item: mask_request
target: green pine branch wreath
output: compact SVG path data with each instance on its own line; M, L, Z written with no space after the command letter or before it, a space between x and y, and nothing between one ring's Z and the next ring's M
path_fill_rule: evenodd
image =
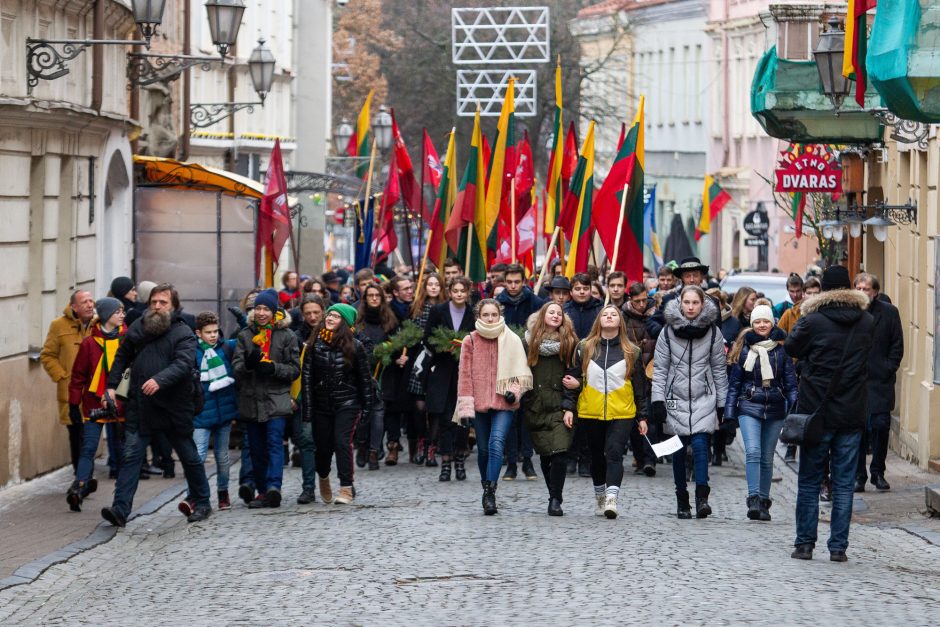
M376 361L381 363L383 367L386 367L392 362L393 356L406 348L410 348L416 345L422 340L423 330L411 320L404 322L398 331L386 341L381 343L374 348L373 353Z
M437 327L429 337L428 342L435 351L441 353L450 353L455 360L459 362L460 356L460 352L463 339L468 335L468 332L460 330L456 331L446 327Z

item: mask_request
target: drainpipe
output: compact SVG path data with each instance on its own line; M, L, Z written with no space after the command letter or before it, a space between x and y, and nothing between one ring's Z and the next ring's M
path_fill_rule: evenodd
M190 154L190 137L191 133L190 124L191 86L191 70L186 70L183 74L182 101L181 113L182 115L182 129L180 157L180 161L188 161ZM184 4L183 31L183 52L186 56L191 54L191 0L185 0Z
M92 46L92 91L90 107L99 112L101 111L103 99L103 82L104 46ZM104 39L105 5L105 0L96 0L93 11L93 27L92 38L97 40Z

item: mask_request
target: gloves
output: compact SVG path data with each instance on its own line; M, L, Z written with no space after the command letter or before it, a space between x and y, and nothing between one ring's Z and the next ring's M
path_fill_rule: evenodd
M665 402L663 401L656 401L652 403L652 417L657 423L661 423L665 422L667 414Z
M79 406L76 404L69 404L69 417L73 425L78 425L82 424L83 418Z
M260 362L257 366L258 373L264 376L270 376L274 375L275 371L275 364L272 362Z
M471 420L473 420L469 417L460 417L459 420L460 426L465 428L469 428L471 425Z
M516 403L517 398L515 394L511 391L505 393L504 397L507 403L511 405Z
M724 417L724 407L716 407L717 418L718 418L719 423L723 421Z
M260 350L254 349L246 355L245 359L246 369L251 370L255 369L259 365L261 361L262 356Z

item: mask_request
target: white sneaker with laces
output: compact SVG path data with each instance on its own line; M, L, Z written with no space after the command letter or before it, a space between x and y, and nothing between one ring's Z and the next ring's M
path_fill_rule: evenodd
M608 519L614 519L618 516L617 507L617 497L613 495L607 495L604 502L603 513Z
M606 498L604 494L595 495L596 503L594 515L596 516L605 516L605 510Z

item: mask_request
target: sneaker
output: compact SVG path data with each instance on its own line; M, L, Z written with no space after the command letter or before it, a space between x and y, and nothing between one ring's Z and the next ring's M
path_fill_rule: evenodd
M218 490L218 508L221 512L221 510L230 510L232 506L228 490Z
M801 545L796 545L794 550L791 554L791 558L795 559L808 560L812 560L813 547L809 544L799 544Z
M315 490L312 488L305 488L298 497L296 503L302 505L309 504L315 502Z
M104 520L116 527L122 528L126 526L126 519L114 510L114 508L106 507L101 510L101 515Z
M354 490L352 486L341 486L338 494L335 499L335 504L348 504L352 503L355 497Z
M239 498L246 504L250 504L253 500L255 496L255 492L254 487L247 484L240 484L238 491Z
M200 522L208 519L212 512L211 507L207 505L203 506L198 506L192 514L187 517L187 522L191 523Z
M178 504L178 510L187 518L193 515L196 509L196 502L191 499L185 499Z
M321 495L321 498L324 504L329 504L333 503L333 495L330 483L329 477L324 478L319 478L319 491Z
M618 516L617 507L617 497L613 495L606 495L604 505L604 509L603 513L606 518L610 519L614 519Z
M596 502L594 514L596 516L605 516L606 494L601 494L599 495L595 495L595 500Z
M886 480L883 475L872 475L871 480L872 486L873 484L878 491L885 491L890 490L890 486Z
M248 509L260 509L265 508L266 504L264 495L258 493L248 504Z
M282 499L280 490L275 488L270 488L266 493L264 499L264 503L265 507L274 508L279 508Z
M81 512L82 494L82 488L76 481L67 492L66 499L71 511L76 512Z
M522 466L522 470L525 477L527 481L533 481L537 479L537 477L531 457L526 457L523 461Z
M142 469L143 473L151 475L162 475L164 471L162 468L156 465L144 465Z
M518 472L516 463L507 464L506 470L502 478L503 481L512 481L516 479Z
M848 560L845 551L830 551L830 561L837 562L847 562Z
M91 494L97 491L98 483L97 479L91 478L86 485L83 494L83 498L87 498ZM873 484L874 482L874 476L873 478Z

